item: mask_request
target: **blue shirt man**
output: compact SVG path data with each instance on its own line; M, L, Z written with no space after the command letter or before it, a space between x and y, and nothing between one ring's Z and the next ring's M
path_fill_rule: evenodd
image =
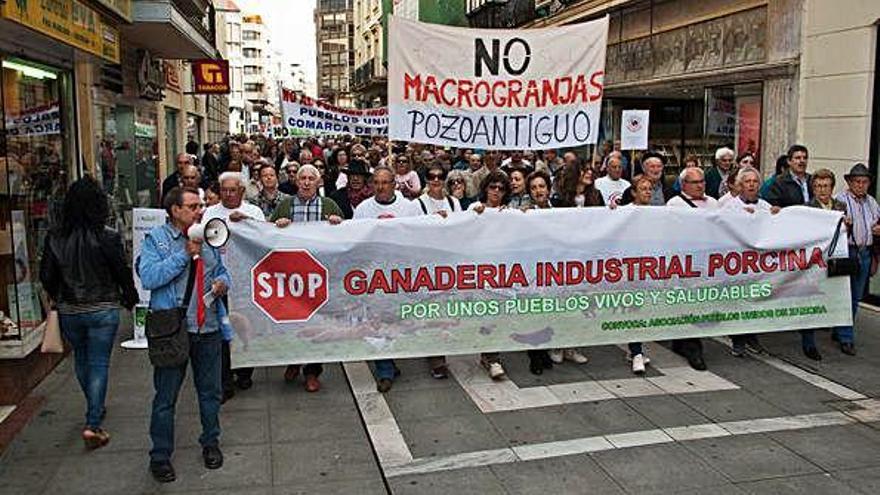
M188 239L183 233L201 218L201 204L197 190L174 188L164 197L163 204L170 217L169 223L155 228L146 235L137 264L137 270L144 288L151 291L150 310L169 309L182 306L191 264L195 270L195 256L203 263L203 286L215 298L205 309L205 321L199 326L196 319L198 304L207 295L198 293L198 281L194 282L186 319L190 342L189 361L192 366L194 383L197 393L203 430L199 440L202 447L204 464L208 469L217 469L223 465L223 457L219 447L220 423L222 338L220 326L224 312L217 298L225 294L230 284L230 279L218 250ZM150 431L152 446L150 453L150 471L158 482L171 482L177 478L171 460L174 448L174 423L177 398L185 377L187 363L177 367L154 367L154 393Z

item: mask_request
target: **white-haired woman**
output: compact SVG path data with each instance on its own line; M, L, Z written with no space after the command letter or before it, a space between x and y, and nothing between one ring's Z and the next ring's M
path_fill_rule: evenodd
M757 196L762 182L759 172L751 167L744 167L737 172L735 183L739 194L726 203L724 207L727 210L739 210L751 213L775 213L779 212L779 207L773 206ZM759 354L765 353L766 349L760 344L757 334L731 335L732 347L732 354L736 357L744 357L747 351Z
M706 194L716 199L724 195L727 191L727 178L730 173L735 172L735 153L731 148L723 147L716 150L714 164L705 174L706 186Z

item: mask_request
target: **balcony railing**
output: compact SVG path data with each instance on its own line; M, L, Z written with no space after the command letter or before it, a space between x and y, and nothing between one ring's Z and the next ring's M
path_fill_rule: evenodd
M384 67L377 63L375 58L365 63L353 71L352 79L353 83L353 89L358 89L363 88L373 83L385 82L387 76Z
M530 22L536 18L535 0L468 0L467 7L467 14L471 27L482 28L514 28Z

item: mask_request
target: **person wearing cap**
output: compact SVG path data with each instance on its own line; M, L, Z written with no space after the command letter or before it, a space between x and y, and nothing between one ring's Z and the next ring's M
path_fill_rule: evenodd
M363 201L373 195L373 190L369 183L371 175L368 163L361 158L355 158L351 162L347 169L341 172L347 175L347 182L345 186L331 193L329 197L336 203L342 212L343 219L351 219L355 208Z
M727 193L727 179L730 174L734 172L735 154L733 150L727 147L723 147L716 150L714 158L715 165L710 168L705 174L706 186L706 194L716 199Z
M850 277L853 318L855 318L859 303L863 296L868 279L871 275L872 253L874 236L880 235L880 207L875 199L868 194L872 177L867 167L859 162L844 176L848 187L835 198L846 205L848 219L851 226L849 230L849 257L858 263L858 273ZM854 340L854 330L852 326L833 328L832 339L839 342L841 351L849 355L855 355Z
M666 162L666 158L658 152L650 151L643 156L641 165L644 175L650 179L654 185L650 205L655 206L662 206L666 205L667 201L676 196L674 189L665 185L663 178L663 172ZM625 205L633 202L633 188L629 187L623 193L619 202L620 205Z
M804 205L810 202L812 198L812 192L810 188L810 175L806 172L808 164L808 150L804 145L795 144L789 148L786 155L789 169L787 173L777 176L768 189L764 199L774 206L785 207L797 205Z

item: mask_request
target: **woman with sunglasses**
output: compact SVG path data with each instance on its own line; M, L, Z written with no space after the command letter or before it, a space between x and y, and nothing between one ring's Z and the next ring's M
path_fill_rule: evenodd
M436 214L445 218L451 213L463 211L461 205L457 198L446 193L444 186L447 174L444 168L436 163L428 167L426 175L427 185L424 193L416 199L415 203L419 206L423 214L428 215ZM428 359L432 377L436 379L448 379L448 369L445 356L430 356Z
M465 172L461 170L451 170L448 174L446 184L447 194L456 198L459 202L462 210L467 210L473 200L467 197L467 177Z
M407 200L412 200L420 196L422 186L421 181L417 172L414 171L409 159L406 155L397 155L394 160L396 173L395 178L396 187Z
M510 190L510 184L508 176L499 170L495 170L487 174L480 184L479 200L469 206L468 210L482 215L487 209L496 210L503 210L506 206ZM504 378L506 373L500 360L500 355L497 351L489 353L482 353L480 362L493 380L500 380Z

